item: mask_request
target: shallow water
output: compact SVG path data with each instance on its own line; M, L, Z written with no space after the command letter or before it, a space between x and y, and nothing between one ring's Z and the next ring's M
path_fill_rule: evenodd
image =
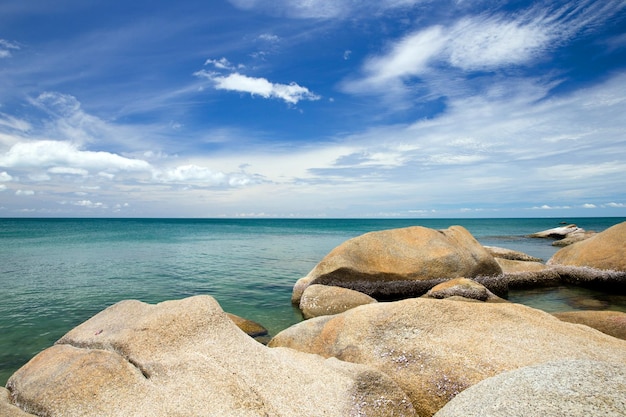
M290 305L291 290L296 280L305 275L329 252L343 241L370 231L417 225L440 229L457 224L464 226L484 245L508 247L547 260L557 251L547 240L526 238L528 234L558 226L560 221L575 223L588 230L603 230L626 219L620 218L587 218L583 219L489 219L375 220L253 220L91 219L0 219L0 380L2 386L13 372L40 351L51 345L69 330L105 308L123 299L138 299L150 303L207 293L216 298L224 310L259 322L273 334L301 320L299 312ZM563 304L559 297L539 292L532 295L512 294L513 299L525 304L540 303L539 308L550 310ZM609 308L623 308L623 299L609 302Z

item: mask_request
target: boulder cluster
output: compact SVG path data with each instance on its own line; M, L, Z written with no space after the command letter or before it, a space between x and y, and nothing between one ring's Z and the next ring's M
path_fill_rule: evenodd
M562 416L626 416L626 313L615 311L587 311L552 314L506 301L507 289L551 285L587 285L626 293L626 222L561 249L546 263L519 252L481 246L467 230L457 225L443 231L414 227L369 233L347 241L333 250L306 276L295 283L292 298L307 319L279 333L265 345L250 337L269 338L260 325L225 313L213 298L206 295L152 305L130 300L119 302L79 325L18 370L0 390L0 415L9 417L44 416L432 416L441 417L539 415ZM542 235L555 237L554 229Z

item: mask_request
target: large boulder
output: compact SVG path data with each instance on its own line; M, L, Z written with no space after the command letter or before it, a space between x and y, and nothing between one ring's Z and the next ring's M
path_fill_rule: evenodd
M593 311L573 311L553 313L553 315L561 320L572 323L582 324L596 329L611 336L626 340L626 312L612 311L607 310L599 311Z
M299 307L305 319L326 315L338 314L358 306L377 302L375 299L365 294L349 289L315 284L306 288L301 298Z
M408 393L419 416L431 416L457 394L480 381L509 370L559 359L591 359L626 364L626 342L601 333L588 327L563 322L544 312L514 303L481 303L415 298L395 302L371 304L358 307L341 314L315 318L295 325L279 333L268 343L270 347L286 347L374 367L392 377Z
M498 259L505 259L514 261L535 262L542 262L542 259L529 255L523 252L517 251L511 249L498 247L494 246L484 246L485 249L493 256Z
M197 296L181 300L151 305L136 301L125 301L115 304L69 332L52 347L41 352L9 379L7 386L11 393L11 403L32 414L50 416L238 416L338 416L342 415L411 416L415 413L403 391L390 378L371 368L285 349L270 349L256 342L239 329L210 296Z
M562 265L588 267L604 270L626 271L626 222L624 222L613 226L600 233L580 242L575 243L559 250L548 262L549 265Z
M435 414L435 417L507 417L516 416L623 417L626 413L626 366L618 364L585 360L550 362L506 372L480 382L461 393Z
M433 286L443 281L461 276L469 278L480 276L492 276L501 274L502 270L493 257L476 240L466 229L460 226L454 226L440 231L418 226L413 227L371 232L349 240L334 249L316 265L310 273L295 284L292 296L292 302L297 305L306 287L313 284L329 285L349 288L369 295L378 299L395 299L423 294Z

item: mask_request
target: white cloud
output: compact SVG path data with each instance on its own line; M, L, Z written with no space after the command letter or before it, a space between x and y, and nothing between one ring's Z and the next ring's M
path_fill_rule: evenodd
M233 91L247 93L260 96L264 98L279 98L290 104L296 104L302 100L308 100L312 101L319 100L321 97L313 93L306 88L295 83L285 84L273 83L264 78L259 78L249 77L236 72L226 76L221 75L204 71L199 71L195 75L208 79L213 82L216 89L221 90Z
M32 190L22 190L20 189L16 191L15 195L18 196L31 196L35 194L36 193Z
M589 209L594 209L598 207L594 204L590 203L586 203L582 205L582 208Z
M231 70L235 69L235 66L231 63L230 63L228 59L227 59L223 57L221 59L217 60L212 59L208 59L205 61L205 65L212 65L216 68L218 69Z
M104 203L100 202L93 202L89 200L80 200L78 201L72 202L71 204L78 206L90 208L105 208L107 207Z
M97 152L80 150L75 144L60 141L42 140L41 141L21 142L14 145L4 154L0 154L0 166L7 167L30 167L49 168L60 167L75 168L87 170L136 171L150 171L151 167L146 161L128 158L113 153L101 151Z
M168 183L191 184L206 186L243 186L262 182L259 178L242 172L229 174L222 172L213 170L200 166L191 164L168 169L154 173L154 178L158 181Z
M7 188L7 186L3 184L0 184L0 192L5 191Z
M5 171L1 172L0 173L0 182L8 182L13 180L13 177L10 175Z
M30 124L26 120L18 119L12 116L0 113L0 127L5 127L22 132L28 132L32 128Z
M382 93L397 92L399 87L409 79L421 80L425 86L432 88L432 78L441 78L443 73L449 73L448 80L455 78L454 70L473 71L494 71L513 66L525 66L544 56L551 50L585 32L626 7L626 3L619 0L611 0L602 5L589 1L557 9L547 9L540 5L533 6L524 13L511 16L501 14L468 16L446 26L437 25L416 30L389 44L384 53L369 57L363 64L361 77L344 82L344 91L356 93Z
M626 204L622 203L618 203L612 202L605 205L606 207L615 208L626 208Z
M259 35L258 39L262 41L268 42L275 43L280 41L280 37L276 35L267 33L266 33Z
M0 39L0 58L7 58L12 56L12 55L11 51L20 49L19 45L15 43L2 39Z
M46 171L52 174L71 175L86 176L90 173L85 169L80 168L64 167L53 167L49 169Z

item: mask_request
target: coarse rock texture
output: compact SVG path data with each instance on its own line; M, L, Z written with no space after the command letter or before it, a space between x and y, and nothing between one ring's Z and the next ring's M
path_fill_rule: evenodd
M473 278L479 276L491 276L501 274L502 270L493 257L476 240L466 229L460 226L453 226L444 230L437 230L416 226L367 233L344 242L323 258L307 276L298 280L293 289L292 302L297 305L306 287L313 284L331 285L353 289L369 295L377 299L396 299L422 295L435 285L446 280L462 276Z
M469 388L453 399L437 413L434 417L523 417L528 416L557 417L623 417L626 413L626 366L607 362L584 360L550 362L506 372L483 381Z
M532 256L522 252L500 247L490 246L483 246L493 257L501 259L506 259L514 261L537 262L542 262L542 259Z
M580 230L582 231L573 232L567 235L565 238L552 242L552 246L562 247L570 245L574 243L582 241L594 236L598 233L594 231L588 231Z
M321 316L328 315L338 314L358 306L377 302L375 299L365 294L352 290L344 288L315 284L306 288L301 298L299 307L305 319Z
M389 378L367 366L359 366L287 349L270 349L256 342L236 327L211 296L198 296L151 305L136 301L123 301L108 308L69 332L52 347L43 351L15 373L7 383L12 402L27 412L44 416L234 416L349 416L353 415L396 416L413 416L414 411L404 392Z
M562 265L588 267L604 270L626 271L626 222L622 222L607 229L599 233L588 239L570 245L559 250L548 262L549 265Z
M365 305L334 316L319 317L299 323L279 333L268 343L270 347L286 347L352 362L370 365L395 379L410 397L419 416L431 416L458 393L480 381L508 370L559 359L592 359L626 364L626 342L604 334L588 327L563 322L545 312L514 303L486 303L416 298L394 302Z
M16 406L12 404L9 391L5 387L0 387L0 416L5 417L32 417L34 414L27 413L22 410Z
M569 225L558 227L535 233L528 236L534 238L543 238L562 239L572 233L579 233L584 232L584 229L578 227L574 224L569 224Z
M465 278L457 278L437 285L427 292L423 297L428 298L441 299L453 297L463 297L463 298L486 302L505 302L507 301L495 295L484 286L478 282Z
M611 311L606 310L602 311L576 311L553 313L554 316L563 321L585 325L591 327L614 337L626 340L626 313L618 311Z

